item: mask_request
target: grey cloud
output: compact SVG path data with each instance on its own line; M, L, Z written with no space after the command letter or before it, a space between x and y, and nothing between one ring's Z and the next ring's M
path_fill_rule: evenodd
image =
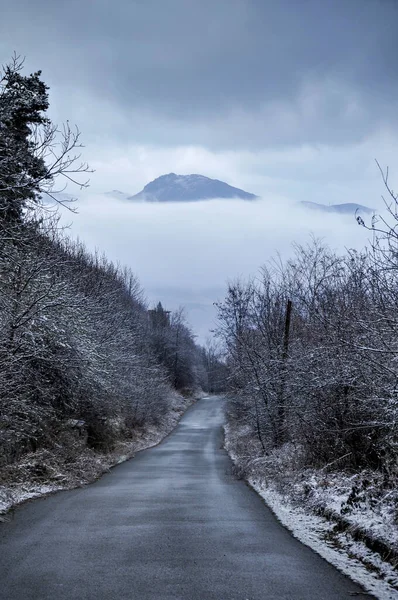
M332 144L358 140L378 127L397 126L394 102L397 89L398 44L395 28L398 18L398 4L392 0L304 0L268 0L151 0L110 2L105 0L64 2L16 0L8 9L8 22L3 21L0 49L4 61L6 46L31 55L30 62L48 71L51 84L62 89L65 103L74 111L73 88L79 89L100 129L102 116L95 104L97 98L120 113L121 127L114 135L161 143L196 143L213 147L282 145L323 142L327 139ZM318 97L312 107L309 89Z

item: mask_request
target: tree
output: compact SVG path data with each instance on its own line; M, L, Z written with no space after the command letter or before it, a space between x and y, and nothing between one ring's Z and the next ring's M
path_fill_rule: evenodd
M41 194L54 195L60 178L80 184L78 176L88 170L73 150L79 146L79 131L73 132L68 124L60 130L47 119L48 91L38 72L26 77L21 74L23 63L15 58L5 69L0 84L0 447L0 466L13 462L26 452L64 447L58 440L70 419L83 424L88 445L97 450L109 450L118 441L132 436L136 429L161 423L167 413L181 403L172 387L194 389L199 381L201 359L199 350L181 312L170 314L159 304L154 311L148 311L143 292L136 277L127 269L120 268L102 256L89 254L82 244L69 240L58 226L57 215L44 213Z
M392 261L376 263L370 254L350 252L345 256L338 256L314 239L309 245L296 247L294 257L285 263L262 270L262 277L246 284L238 283L230 286L225 301L219 305L219 334L225 343L230 374L229 380L233 397L230 414L235 421L250 427L263 452L268 453L284 443L293 443L307 464L322 466L338 460L340 466L382 468L396 459L398 404L396 362L398 354L398 333L397 308L398 269L391 269ZM287 309L290 299L294 308L291 312L287 351Z
M49 106L48 88L42 80L40 71L27 76L21 74L24 61L15 55L13 60L4 67L0 79L0 222L12 224L22 221L25 210L41 204L42 193L46 193L56 200L54 194L57 190L55 186L59 177L63 178L66 182L71 181L83 187L87 185L87 181L78 179L81 174L89 172L87 164L80 162L80 155L74 153L80 146L80 131L71 129L67 122L60 130L45 114Z
M159 361L166 369L169 375L169 379L174 388L179 390L194 389L200 382L199 364L201 360L200 349L195 345L194 337L187 324L183 309L173 312L165 311L160 301L155 308L149 311L151 330L150 336L152 347Z
M208 338L205 345L201 350L202 355L202 359L205 375L205 382L203 387L208 393L215 394L225 392L227 385L227 374L228 376L227 366L224 361L222 349L217 345L215 340Z

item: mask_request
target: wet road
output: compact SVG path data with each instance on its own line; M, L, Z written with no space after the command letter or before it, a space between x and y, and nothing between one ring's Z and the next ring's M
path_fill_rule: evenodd
M360 588L291 536L276 520L259 497L242 482L232 477L230 460L222 448L222 403L213 398L200 401L188 411L175 431L160 446L138 454L134 459L119 466L92 485L32 502L17 509L12 520L0 525L0 600L292 600L326 600L349 599L352 592L361 592Z

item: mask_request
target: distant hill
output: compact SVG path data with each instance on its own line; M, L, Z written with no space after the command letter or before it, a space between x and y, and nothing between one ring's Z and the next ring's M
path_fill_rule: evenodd
M313 202L303 201L299 203L304 207L313 210L329 213L334 213L355 215L355 213L371 214L375 211L368 207L359 204L353 203L346 203L330 205L325 205Z
M113 190L108 192L107 193L106 191L105 196L114 198L122 200L128 199L130 196L130 194L117 190Z
M220 198L231 199L236 198L246 200L255 200L257 196L240 189L231 186L224 182L197 174L187 175L178 175L171 173L159 177L145 186L141 192L128 198L129 200L138 202L190 202Z

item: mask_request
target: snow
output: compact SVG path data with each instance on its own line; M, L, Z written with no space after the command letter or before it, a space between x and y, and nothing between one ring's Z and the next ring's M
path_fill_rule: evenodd
M354 482L359 479L360 474L349 477L339 473L332 474L319 471L305 471L301 478L295 479L293 468L290 473L286 463L292 459L288 448L285 456L273 457L276 467L283 475L283 485L267 468L263 458L256 458L252 448L247 444L248 428L226 425L225 427L225 447L232 460L245 475L249 484L264 500L280 522L300 541L311 548L326 560L363 587L379 600L389 600L398 599L398 575L392 564L383 560L379 554L370 550L363 542L354 540L349 531L336 532L335 528L336 522L314 513L323 508L340 515ZM387 498L383 497L377 505L361 502L351 507L348 513L343 513L344 519L394 546L398 538L398 529L393 520L391 505L386 503ZM388 499L392 501L394 493Z
M255 481L249 479L249 483L262 497L278 519L298 540L310 547L326 560L352 579L363 586L366 590L380 600L393 600L398 598L398 592L389 585L388 580L398 587L398 576L392 565L383 561L376 553L370 551L362 542L354 541L345 534L339 534L340 549L326 540L331 529L331 523L324 518L313 515L298 507L291 505L288 500L275 490ZM364 565L364 561L370 566L378 567L379 577L375 572L369 571Z
M14 489L11 487L0 486L0 522L8 519L5 515L9 509L28 500L50 494L65 489L65 487L61 485L53 485L49 484L37 485L30 485L28 484L24 486L19 486Z

